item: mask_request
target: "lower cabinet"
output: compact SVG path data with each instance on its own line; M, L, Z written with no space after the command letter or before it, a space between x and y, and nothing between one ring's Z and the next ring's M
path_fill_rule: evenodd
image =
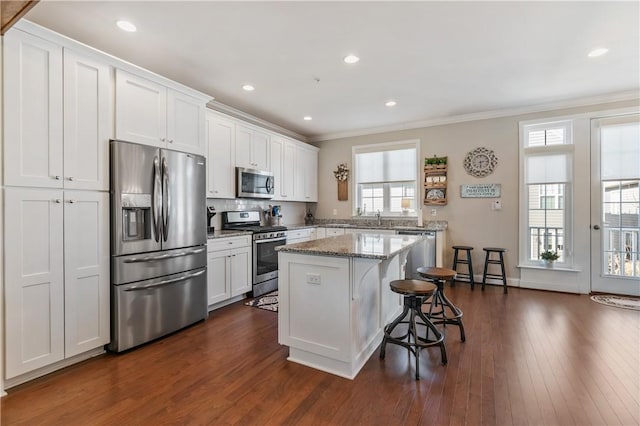
M6 361L5 378L10 379L107 344L110 338L109 301L109 194L104 192L17 188L5 188L5 347Z
M345 229L343 228L324 228L326 237L336 236L345 234Z
M231 238L212 239L208 245L207 265L208 269L207 278L208 282L207 289L208 293L207 298L209 306L248 292L252 291L252 278L251 274L252 262L251 239L246 237Z
M300 229L290 230L286 231L286 244L291 244L313 240L317 239L316 236L316 228L302 228Z

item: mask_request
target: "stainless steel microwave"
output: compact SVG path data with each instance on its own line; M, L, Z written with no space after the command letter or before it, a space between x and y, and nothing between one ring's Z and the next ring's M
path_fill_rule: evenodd
M274 197L274 177L271 172L245 168L241 167L236 167L236 196L239 198L262 198L269 199Z

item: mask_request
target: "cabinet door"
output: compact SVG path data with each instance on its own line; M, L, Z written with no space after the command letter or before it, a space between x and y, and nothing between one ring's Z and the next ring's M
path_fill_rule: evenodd
M237 166L246 168L255 169L256 167L253 163L251 156L253 134L253 130L240 125L235 125L235 161Z
M306 150L300 147L296 146L295 149L294 174L294 179L293 177L294 185L294 192L293 199L296 201L305 201L305 168L305 154L304 156Z
M316 231L316 239L322 239L327 237L326 230L326 228L317 228Z
M230 252L227 250L223 251L211 252L207 254L207 298L208 306L225 300L231 297L230 290Z
M235 129L235 124L231 121L220 118L212 114L207 114L208 148L208 175L207 196L211 198L234 198L235 196Z
M16 186L28 186L52 188L62 188L63 162L63 129L62 125L63 103L62 47L14 29L4 37L4 147L5 185Z
M116 92L115 119L116 139L160 147L166 147L167 90L164 86L146 79L128 73L118 69L116 73Z
M336 236L345 234L345 229L341 228L326 228L325 235L326 233L326 237Z
M251 249L248 247L233 250L230 259L231 293L231 297L248 292L252 291L251 258Z
M318 157L316 151L304 149L303 151L304 177L304 201L311 202L316 202L318 197L317 190L317 165Z
M270 170L274 177L274 195L273 200L286 200L286 195L282 193L283 176L283 160L284 140L276 137L272 137L270 143Z
M282 188L281 190L283 198L288 200L293 199L294 193L294 184L296 169L295 163L296 161L296 146L291 143L285 143L283 155L282 178Z
M64 284L65 330L65 357L70 357L107 344L110 340L110 266L109 223L109 194L105 192L83 191L64 191Z
M270 136L266 133L258 131L254 131L252 143L252 162L255 168L261 170L269 170Z
M109 140L112 136L113 123L111 97L111 67L95 60L83 57L66 48L64 54L64 187L72 189L109 190Z
M205 122L205 106L200 100L188 95L174 90L168 89L167 94L167 136L168 148L192 153L200 155L204 155L205 151L204 132Z
M5 259L5 329L6 379L12 378L64 359L64 294L63 271L63 190L42 190L19 188L5 188Z

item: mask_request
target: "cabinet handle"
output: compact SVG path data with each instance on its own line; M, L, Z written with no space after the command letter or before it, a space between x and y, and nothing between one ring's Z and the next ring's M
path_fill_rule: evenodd
M69 176L68 179L69 181L73 181L74 179L74 177L73 176Z
M61 203L61 199L55 199L54 202L58 204Z
M216 193L220 192L217 190L212 191L215 193Z
M162 137L159 139L163 142L167 141L166 140L166 139Z
M61 176L57 175L52 177L56 180L60 180L61 178Z
M171 139L167 141L170 143L173 143L175 141Z
M70 204L74 204L76 201L72 199L68 201Z

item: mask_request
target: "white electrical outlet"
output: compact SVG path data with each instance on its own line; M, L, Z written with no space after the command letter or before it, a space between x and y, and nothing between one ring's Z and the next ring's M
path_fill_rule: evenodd
M437 216L437 209L433 208L431 210L431 216L435 216L433 217Z
M306 280L308 284L315 284L317 285L321 284L321 276L320 274L312 273L307 273L306 276L307 279Z
M492 210L501 210L502 208L502 204L500 200L497 200L493 201L491 206Z
M337 209L333 209L333 212L332 212L335 217L338 213L337 210Z

